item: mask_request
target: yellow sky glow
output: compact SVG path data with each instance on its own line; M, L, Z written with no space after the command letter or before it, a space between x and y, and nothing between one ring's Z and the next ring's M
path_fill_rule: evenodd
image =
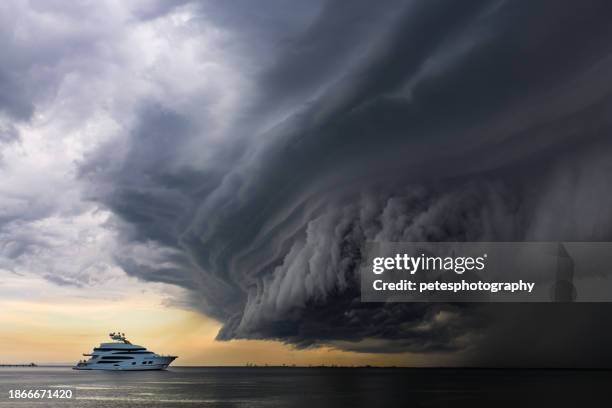
M101 342L109 341L108 331L123 331L133 343L142 345L161 354L172 354L180 356L175 365L244 365L248 362L260 365L360 365L402 365L417 366L434 364L441 359L435 356L423 356L406 353L400 354L374 354L346 352L327 347L304 350L298 350L278 342L270 341L239 340L220 342L214 339L220 327L219 323L199 313L162 305L156 296L142 296L116 301L97 299L68 299L62 302L57 299L17 300L0 300L0 351L0 363L74 363Z

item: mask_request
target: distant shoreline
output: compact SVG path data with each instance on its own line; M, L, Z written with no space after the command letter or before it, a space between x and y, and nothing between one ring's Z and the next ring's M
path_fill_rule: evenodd
M286 365L251 365L247 366L243 365L221 366L178 366L170 366L166 371L172 371L173 368L188 369L251 369L255 370L270 369L315 369L338 370L369 370L373 369L382 370L444 370L448 371L457 370L508 370L506 371L521 370L564 371L612 371L612 367L608 368L570 367L420 367L398 366L372 366L368 365L362 366L347 366L325 365L310 366ZM71 364L0 364L0 368L72 368Z
M31 363L27 364L0 364L0 367L38 367L38 365L34 363Z

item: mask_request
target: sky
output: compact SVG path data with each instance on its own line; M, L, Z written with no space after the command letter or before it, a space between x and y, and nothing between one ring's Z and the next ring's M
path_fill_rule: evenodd
M409 1L297 2L277 1L102 1L26 0L0 3L0 239L0 339L1 361L72 362L116 329L156 351L181 355L180 364L313 364L610 366L612 331L602 324L611 309L605 305L361 304L357 270L365 241L607 241L612 237L612 148L609 137L611 124L612 6L607 1Z

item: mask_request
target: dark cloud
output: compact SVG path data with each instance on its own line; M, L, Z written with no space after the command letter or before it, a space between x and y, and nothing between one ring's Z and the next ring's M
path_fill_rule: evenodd
M471 305L361 304L356 270L365 240L609 240L612 236L612 195L607 192L610 170L610 99L611 5L607 2L424 2L389 2L384 8L367 1L350 7L334 3L322 8L317 20L255 62L266 68L260 73L255 101L247 110L225 120L233 122L227 144L213 144L214 155L196 143L210 130L192 117L173 110L172 104L144 110L121 155L108 147L83 166L82 176L92 178L92 196L105 204L126 223L126 245L158 245L169 257L153 267L127 250L117 258L129 273L146 280L169 282L191 289L194 304L224 323L218 339L247 338L276 339L303 347L326 343L357 351L463 351L467 356L476 343L483 354L509 326L494 330L496 316L486 307ZM189 166L185 146L199 146L210 159L205 165ZM533 316L546 321L563 312L552 307ZM573 328L589 309L582 308L567 316ZM516 321L518 316L506 311L502 320ZM559 348L552 347L548 356L558 356Z

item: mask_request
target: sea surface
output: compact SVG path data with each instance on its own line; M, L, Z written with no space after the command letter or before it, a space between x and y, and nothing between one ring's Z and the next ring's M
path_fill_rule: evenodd
M540 407L579 406L610 406L612 402L612 371L492 369L310 368L274 367L243 368L237 367L172 367L166 371L114 372L72 370L68 367L37 367L33 368L0 368L0 407L241 407L385 407L536 406ZM10 389L34 390L39 389L70 389L74 394L72 400L22 400L9 398Z

